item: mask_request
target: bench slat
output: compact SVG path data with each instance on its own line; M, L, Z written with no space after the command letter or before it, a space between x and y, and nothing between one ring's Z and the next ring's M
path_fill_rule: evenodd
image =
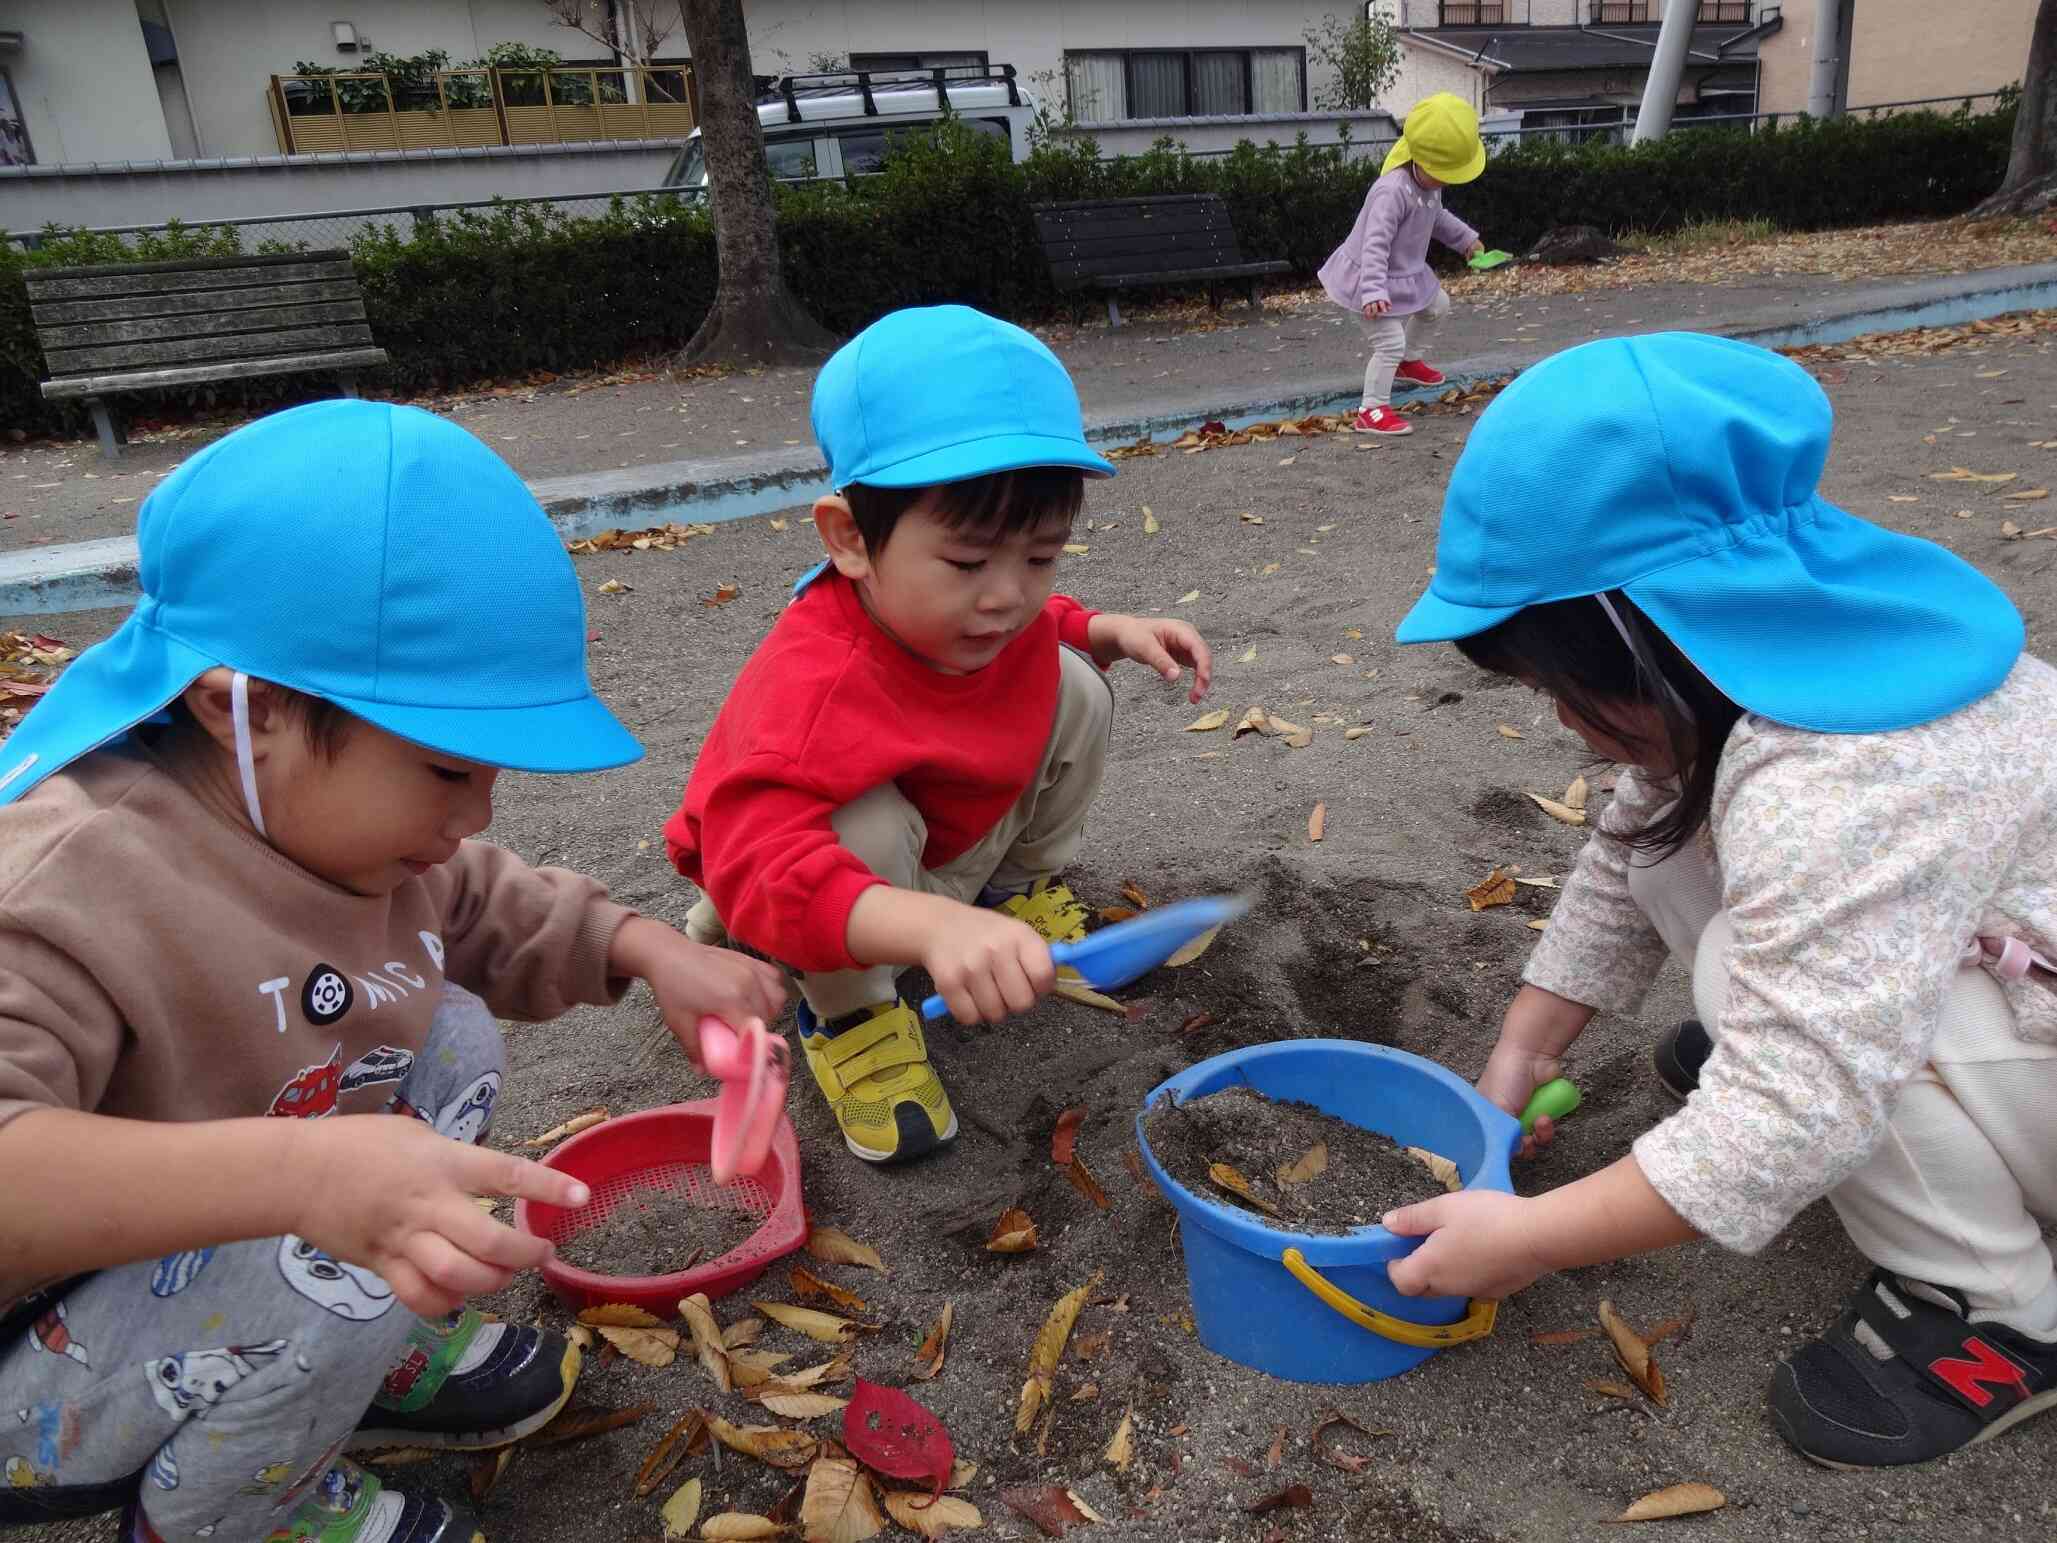
M1038 238L1114 236L1147 232L1171 234L1234 228L1225 210L1217 210L1210 214L1183 210L1172 213L1118 212L1102 218L1087 219L1076 216L1038 217Z
M366 313L362 300L347 300L207 314L121 320L40 328L45 351L99 344L120 344L194 337L231 336L239 332L257 332L295 328L321 322L365 321Z
M1036 211L1090 211L1110 206L1127 205L1150 206L1174 206L1184 204L1225 204L1219 193L1181 193L1183 194L1138 195L1109 199L1063 200L1040 203L1032 206Z
M71 277L65 269L24 274L32 300L40 301L147 295L184 291L227 290L288 282L343 279L355 276L348 258L325 261L282 264L259 268L215 268Z
M1052 271L1078 276L1094 276L1111 273L1178 271L1208 271L1246 266L1244 257L1234 247L1214 250L1159 250L1136 253L1114 254L1051 262Z
M141 317L225 313L254 308L357 298L360 292L355 277L293 284L262 284L228 290L213 290L32 304L32 317L39 328Z
M1157 251L1179 251L1199 253L1237 248L1233 230L1222 230L1190 234L1169 242L1161 238L1148 235L1127 235L1099 240L1047 240L1043 243L1044 251L1052 262L1086 260Z
M196 363L207 360L250 358L372 343L370 330L363 322L304 327L290 330L183 339L174 341L46 350L46 358L53 375Z
M385 350L373 347L283 356L264 359L96 376L81 376L45 382L41 388L45 398L55 400L281 374L351 371L378 367L389 362Z
M1207 282L1267 276L1291 271L1291 263L1281 260L1246 263L1225 267L1144 272L1126 272L1079 276L1068 280L1057 277L1057 287L1061 290L1087 288L1107 290L1189 282Z

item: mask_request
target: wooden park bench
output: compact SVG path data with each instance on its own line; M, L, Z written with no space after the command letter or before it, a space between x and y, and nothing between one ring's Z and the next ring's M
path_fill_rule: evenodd
M91 412L104 457L116 460L120 441L105 399L115 394L284 374L336 374L345 395L355 396L358 371L388 362L385 351L373 346L360 287L345 251L320 251L288 255L31 269L24 275L41 344L52 378L41 385L45 399L82 399Z
M1117 199L1046 203L1033 206L1038 232L1058 291L1104 290L1111 325L1123 324L1114 291L1157 285L1206 284L1210 300L1219 308L1219 286L1238 281L1254 308L1257 278L1291 271L1287 261L1245 261L1226 204L1218 194L1176 194Z

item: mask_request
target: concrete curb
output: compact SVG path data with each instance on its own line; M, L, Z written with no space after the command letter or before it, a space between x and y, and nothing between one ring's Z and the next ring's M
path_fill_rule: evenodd
M529 487L567 541L610 528L638 529L671 521L725 522L806 504L828 490L826 467L812 446L769 452L674 461L536 480ZM1784 305L1761 307L1711 320L1702 330L1778 348L1841 342L1863 334L1962 324L2015 311L2057 306L2057 263L1859 286ZM126 604L138 593L137 546L133 536L18 551L0 558L0 614L30 616ZM1355 373L1311 380L1300 392L1198 404L1191 395L1150 399L1086 418L1087 438L1100 446L1177 436L1211 418L1234 428L1265 420L1338 411L1357 403L1362 381ZM1448 384L1462 387L1517 372L1567 345L1555 340L1546 346L1481 353L1446 365Z

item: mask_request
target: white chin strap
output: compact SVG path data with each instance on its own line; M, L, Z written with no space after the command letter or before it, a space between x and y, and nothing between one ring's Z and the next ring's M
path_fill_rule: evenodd
M1643 661L1621 615L1604 592L1596 592L1593 597L1599 604L1628 648L1639 669L1643 669ZM1691 709L1677 689L1660 673L1651 667L1644 672L1651 675L1683 716L1690 721L1693 717Z
M261 838L267 836L257 789L249 721L248 692L249 681L245 673L236 670L231 677L232 717L236 757L245 805L252 824Z

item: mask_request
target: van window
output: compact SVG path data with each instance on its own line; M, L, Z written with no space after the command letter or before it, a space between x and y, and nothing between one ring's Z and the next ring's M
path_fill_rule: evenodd
M817 174L816 143L811 135L805 138L768 139L765 146L770 175L775 179L785 180L814 178Z
M878 172L890 150L892 138L933 128L938 120L929 120L915 124L896 124L890 129L882 127L855 128L839 132L844 172L849 175ZM1009 143L1011 134L1005 118L959 120L967 127L979 134Z

